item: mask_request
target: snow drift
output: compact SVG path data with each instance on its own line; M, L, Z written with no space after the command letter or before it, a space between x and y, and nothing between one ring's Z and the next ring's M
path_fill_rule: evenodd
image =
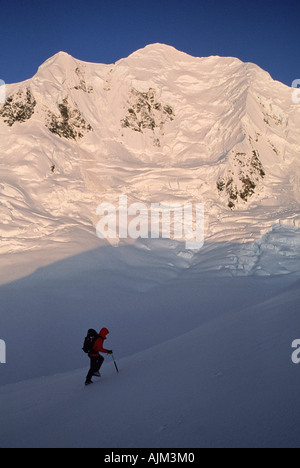
M290 345L295 335L294 327L298 320L299 297L299 282L290 289L252 307L211 319L187 333L119 361L120 373L116 373L113 364L108 362L103 369L101 380L86 389L83 384L84 369L0 387L1 405L0 443L2 447L88 447L127 448L148 447L152 448L237 447L294 447L299 445L298 369L292 362Z

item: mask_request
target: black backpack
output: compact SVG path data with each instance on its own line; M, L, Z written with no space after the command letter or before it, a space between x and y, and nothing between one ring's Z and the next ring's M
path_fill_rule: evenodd
M84 341L83 347L82 350L87 354L92 354L94 351L94 347L95 341L99 338L99 334L93 329L89 329L86 337Z

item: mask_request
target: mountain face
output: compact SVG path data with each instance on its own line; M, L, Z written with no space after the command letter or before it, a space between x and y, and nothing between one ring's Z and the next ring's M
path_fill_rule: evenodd
M1 253L9 253L32 249L44 242L67 243L72 239L86 246L87 239L96 238L97 206L103 202L117 203L119 195L127 195L130 201L140 201L148 205L152 203L205 203L206 240L231 240L242 242L258 238L277 222L299 226L300 140L300 106L293 103L291 89L276 81L257 66L232 58L211 57L193 58L168 46L157 44L151 45L112 65L85 63L61 52L45 62L33 78L22 83L7 85L5 102L0 105L0 177Z

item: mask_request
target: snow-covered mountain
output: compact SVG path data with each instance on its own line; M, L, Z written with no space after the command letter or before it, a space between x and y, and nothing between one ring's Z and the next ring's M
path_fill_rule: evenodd
M232 58L193 58L168 46L158 44L149 46L112 65L84 63L62 52L46 61L31 80L6 86L6 98L0 108L0 340L6 345L7 364L0 364L0 447L222 447L299 446L298 367L291 362L292 344L299 336L300 216L299 211L300 157L300 107L292 101L292 89L275 81L257 66ZM199 252L186 249L185 243L170 239L122 239L118 249L96 235L98 205L104 201L117 205L121 195L128 195L128 202L179 204L205 203L205 245ZM109 347L113 349L121 371L117 376L110 360L102 369L103 380L91 387L83 387L88 363L81 349L87 328L109 328Z
M300 141L299 137L300 107L292 102L292 89L272 79L270 75L254 64L244 63L237 59L220 57L194 58L165 45L155 44L138 51L113 65L84 63L61 51L45 62L31 80L6 86L6 101L0 107L0 177L1 253L20 252L43 245L76 242L69 254L81 251L90 241L93 248L97 245L95 230L97 221L96 208L102 202L117 203L119 195L128 195L129 199L147 204L156 203L192 202L205 204L206 240L230 240L241 242L257 239L270 230L274 222L299 226Z

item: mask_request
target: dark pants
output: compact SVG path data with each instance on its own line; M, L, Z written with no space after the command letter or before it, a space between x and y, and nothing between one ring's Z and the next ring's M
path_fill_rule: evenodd
M90 381L92 378L94 373L99 371L104 361L104 358L100 355L96 357L91 357L90 355L91 364L89 372L86 378L87 381Z

